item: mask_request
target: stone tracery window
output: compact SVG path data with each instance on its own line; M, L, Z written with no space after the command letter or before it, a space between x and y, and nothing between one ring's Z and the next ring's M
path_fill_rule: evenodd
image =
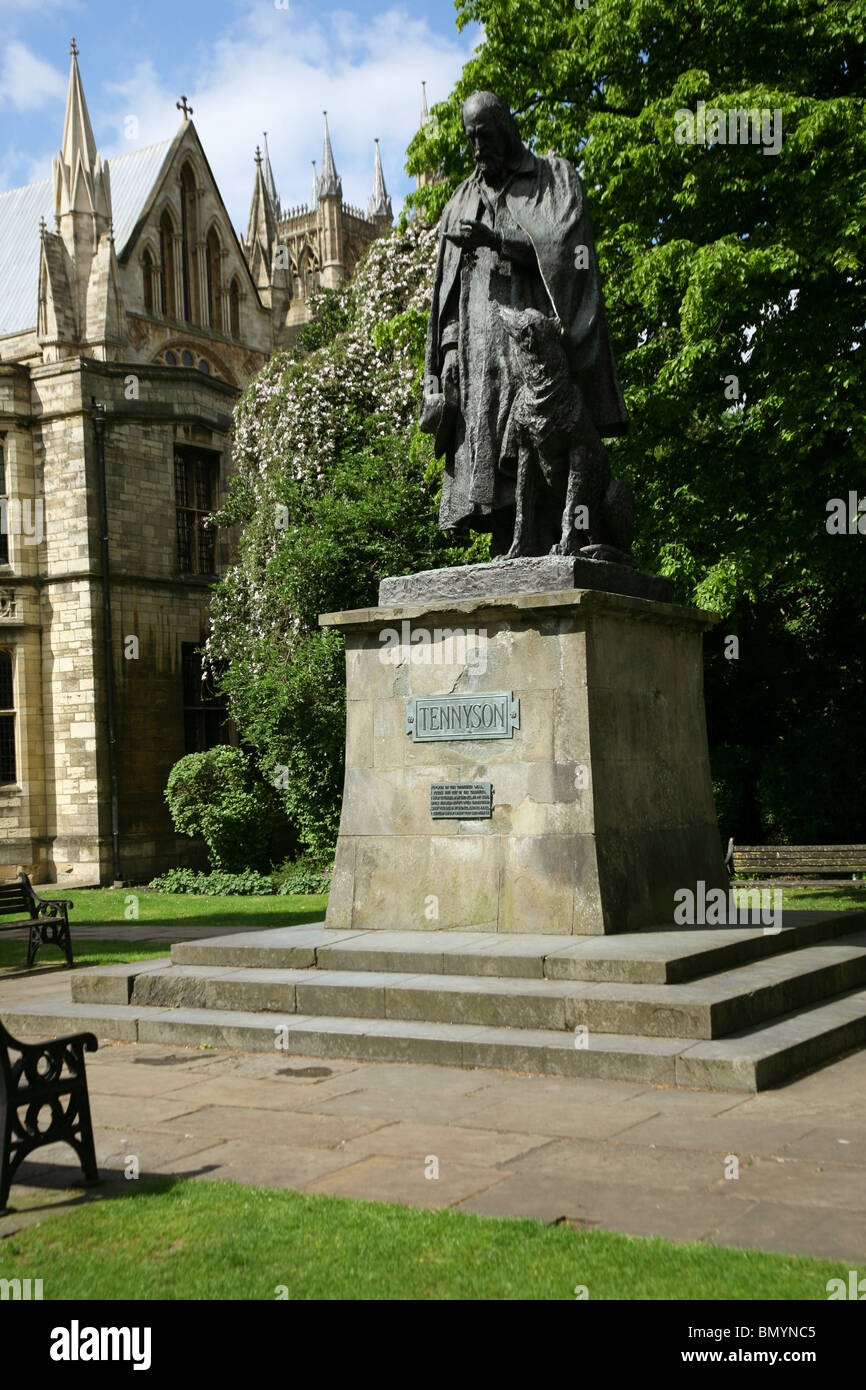
M221 279L221 248L218 234L215 228L211 228L207 236L205 246L205 254L209 324L212 329L222 332Z
M13 669L12 655L7 651L0 651L0 784L14 784L17 780L17 773L15 747L15 715Z
M185 750L187 754L204 751L226 742L226 724L227 714L225 697L217 694L210 676L204 670L200 651L194 643L182 643L181 648L185 741Z
M182 168L180 177L181 191L182 278L183 310L183 318L188 321L199 321L198 304L198 291L196 271L197 265L197 253L196 246L198 238L197 226L195 177L191 165L187 161Z
M154 279L155 267L150 251L146 248L142 260L143 294L145 312L153 314L154 310Z
M0 437L0 517L5 513L8 518L8 512L3 504L7 504L7 491L5 457L5 447L4 440ZM0 565L5 566L9 565L8 525L5 529L0 526Z
M230 332L233 337L240 338L240 293L237 279L233 278L231 282L229 294L229 306Z
M166 208L161 218L159 228L161 269L160 288L160 298L162 313L170 317L176 317L175 288L174 229L170 214Z
M215 508L219 473L219 455L210 451L178 445L175 450L174 459L178 553L179 568L182 572L192 574L213 574L215 570L215 536L212 527L206 526L205 520Z

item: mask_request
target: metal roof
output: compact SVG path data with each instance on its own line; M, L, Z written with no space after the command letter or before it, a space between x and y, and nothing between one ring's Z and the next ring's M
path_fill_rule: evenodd
M50 229L55 229L52 179L0 194L0 336L34 330L37 322L40 245L40 219L44 218ZM147 202L173 141L167 140L108 161L116 251L120 257Z

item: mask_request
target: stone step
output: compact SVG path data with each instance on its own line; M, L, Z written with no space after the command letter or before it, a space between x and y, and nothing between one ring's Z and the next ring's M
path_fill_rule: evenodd
M89 1030L104 1039L262 1051L280 1050L295 1055L501 1068L527 1072L624 1080L749 1093L778 1083L866 1042L866 991L854 991L720 1041L590 1033L581 1047L565 1032L395 1020L272 1014L73 1003L61 999L4 1008L4 1022L15 1035L53 1036Z
M776 934L757 927L670 928L611 936L525 935L454 931L337 931L318 924L240 933L173 945L172 962L181 965L282 969L320 967L336 970L560 979L643 984L682 982L866 929L866 912L793 911L784 913L782 930Z
M819 1000L866 984L866 932L839 942L825 943L682 984L641 985L554 979L397 973L353 970L238 968L143 962L73 974L72 995L75 1002L130 1003L134 1006L332 1016L517 1028L573 1031L581 1025L591 1032L703 1039L719 1038Z

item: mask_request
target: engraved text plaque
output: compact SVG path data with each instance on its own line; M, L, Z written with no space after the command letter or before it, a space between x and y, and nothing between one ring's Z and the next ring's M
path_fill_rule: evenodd
M432 819L487 819L492 817L492 784L488 782L467 782L463 783L431 783L430 811Z
M519 728L519 700L509 692L482 692L478 693L412 697L407 701L405 732L411 733L413 742L511 738L513 729Z

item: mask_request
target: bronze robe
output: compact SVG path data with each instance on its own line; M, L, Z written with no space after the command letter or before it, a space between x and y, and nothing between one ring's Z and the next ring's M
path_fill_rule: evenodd
M439 521L442 528L490 529L493 510L514 505L515 461L502 453L506 427L522 378L516 353L498 312L499 304L557 315L565 330L569 368L581 391L600 437L625 433L629 422L614 363L591 229L580 179L570 163L557 157L536 158L525 148L500 190L488 189L477 171L458 188L444 210L428 332L421 428L436 433L436 452L447 456ZM471 254L446 239L444 232L457 232L461 220L483 220L503 238L508 256L484 246ZM448 348L458 350L459 398L446 407L440 382Z

